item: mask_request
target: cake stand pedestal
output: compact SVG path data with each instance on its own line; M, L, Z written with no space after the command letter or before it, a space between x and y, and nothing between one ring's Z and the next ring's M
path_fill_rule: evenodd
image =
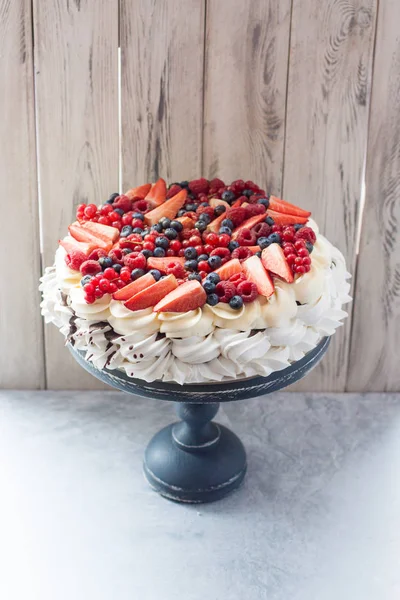
M280 390L304 377L321 359L328 347L330 338L325 338L302 359L283 370L273 373L267 377L257 377L222 383L180 385L156 381L149 383L142 380L130 378L122 371L116 370L98 369L84 358L85 354L68 344L69 350L80 365L96 377L109 385L125 392L146 397L177 402L177 411L180 421L164 428L153 437L147 447L144 458L144 474L151 487L165 497L178 502L195 503L211 502L220 499L239 487L243 481L247 467L245 450L239 438L226 427L213 421L221 402L248 399Z

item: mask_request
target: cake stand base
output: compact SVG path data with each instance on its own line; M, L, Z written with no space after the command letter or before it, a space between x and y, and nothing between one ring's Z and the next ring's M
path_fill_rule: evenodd
M242 484L246 471L246 456L244 448L238 437L226 427L210 421L218 412L219 404L183 404L178 405L177 411L182 421L165 427L154 436L147 447L144 459L144 474L151 487L166 498L177 502L190 503L204 503L218 500L235 490Z

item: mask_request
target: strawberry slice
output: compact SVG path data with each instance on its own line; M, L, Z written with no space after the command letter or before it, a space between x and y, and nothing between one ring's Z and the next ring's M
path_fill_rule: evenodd
M145 200L149 202L153 206L158 206L165 202L167 193L166 183L164 179L160 178L157 182L152 185L150 191L146 194Z
M94 249L98 248L97 244L84 242L79 242L72 238L71 240L59 240L59 244L66 250L67 254L74 250L78 250L88 256Z
M244 221L241 225L237 227L233 230L232 239L235 241L243 229L249 229L249 230L257 224L265 220L266 216L265 212L264 214L259 214L252 217Z
M215 208L220 205L221 205L225 206L227 210L231 207L228 202L218 198L211 198L209 201L209 205L214 208Z
M195 221L189 217L185 216L183 216L176 219L176 220L182 223L183 227L183 229L187 229L190 230L194 228L194 225Z
M126 302L124 304L128 309L133 311L153 307L169 293L178 287L178 282L174 275L169 275L137 293Z
M302 209L284 200L271 195L269 199L269 208L274 211L281 213L293 215L300 217L311 217L311 212Z
M274 286L271 277L265 269L260 258L257 256L253 256L243 261L242 266L245 274L248 280L252 282L256 285L258 293L263 296L268 297L272 295L274 291Z
M167 273L166 272L167 267L172 266L179 264L184 265L186 259L183 257L176 257L149 257L147 261L147 268L156 269L163 273Z
M127 196L129 199L134 200L140 200L144 199L152 187L150 183L148 183L129 190L123 195Z
M307 223L308 219L307 217L276 212L276 211L268 209L267 211L267 215L273 218L274 222L278 225L282 225L303 224Z
M283 250L279 244L273 243L262 251L261 260L265 269L278 276L288 283L292 283L294 280L293 272L286 260Z
M139 292L154 284L156 281L151 273L146 273L146 274L124 287L120 289L113 294L113 299L123 301L127 301Z
M81 224L82 227L90 231L94 235L100 239L105 241L114 243L119 237L119 231L117 228L110 226L94 222L87 221Z
M75 239L80 242L86 242L94 245L98 248L102 248L108 252L112 246L112 242L110 241L107 242L95 236L91 231L80 226L79 223L75 222L68 227L69 232L71 236Z
M207 229L208 232L218 233L219 230L221 226L222 221L227 218L225 211L224 213L217 217L208 224Z
M235 258L230 260L220 267L215 271L220 277L221 280L228 280L231 276L236 274L242 272L242 267L239 259Z
M188 190L184 189L170 199L166 201L149 212L145 214L145 221L147 225L153 225L159 222L162 217L166 217L172 219L174 219L178 211L182 208L186 201L187 195L187 191Z
M154 307L153 311L158 312L186 312L195 309L204 305L206 301L207 297L205 290L199 282L195 280L183 282L177 289L171 292Z
M255 254L261 250L260 246L256 245L254 246L247 246L246 248L250 250L253 254Z

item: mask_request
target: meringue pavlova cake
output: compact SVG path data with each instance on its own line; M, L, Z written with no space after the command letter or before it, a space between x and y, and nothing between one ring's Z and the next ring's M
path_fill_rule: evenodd
M333 334L347 313L341 307L350 300L348 278L343 254L321 235L309 212L267 193L251 181L237 180L228 185L219 179L201 179L166 185L164 179L132 189L121 195L115 193L101 206L81 204L65 238L59 242L53 266L46 268L40 287L43 297L41 306L46 322L53 322L71 344L99 369L122 369L130 377L148 381L159 380L177 382L181 384L229 380L260 375L266 376L300 359L325 337Z

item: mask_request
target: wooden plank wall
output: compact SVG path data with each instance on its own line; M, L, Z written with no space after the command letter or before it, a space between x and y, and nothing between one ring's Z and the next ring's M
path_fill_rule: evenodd
M312 210L323 232L343 250L354 277L354 301L350 319L334 339L327 359L295 389L310 390L400 390L395 336L400 330L400 153L400 63L399 4L397 0L325 0L134 0L57 0L47 2L24 0L0 0L0 73L8 91L0 96L2 144L0 151L0 183L3 199L12 197L0 242L3 253L9 251L18 228L19 241L14 262L26 264L26 273L19 278L11 264L5 266L7 280L12 281L13 295L4 286L0 288L2 363L0 369L0 387L98 388L99 384L72 362L55 327L41 328L36 287L40 261L38 234L39 213L43 264L51 263L57 239L64 234L80 201L99 201L120 188L161 176L174 181L199 175L254 179L269 190ZM27 347L31 349L22 374L17 360ZM362 213L361 187L366 159L366 199ZM37 170L41 184L37 193ZM118 47L121 53L119 78ZM26 218L21 222L21 207Z

